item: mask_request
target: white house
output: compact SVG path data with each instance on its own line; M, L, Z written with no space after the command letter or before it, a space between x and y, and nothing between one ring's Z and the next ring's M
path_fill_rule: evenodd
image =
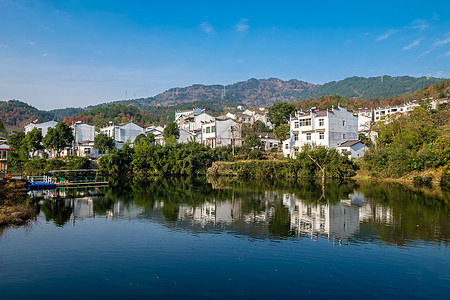
M53 121L47 121L49 122L39 123L35 123L33 122L29 124L24 127L25 134L26 134L31 131L35 128L39 129L41 132L43 137L46 135L49 128L54 128L57 124L59 122Z
M104 133L110 137L112 137L116 144L116 147L121 148L126 141L133 143L136 137L140 134L144 134L144 128L138 125L133 122L129 122L124 124L118 125L111 122L109 125L100 129L100 133Z
M179 129L179 137L177 140L178 143L187 143L192 141L196 141L197 137L195 133L191 133L183 129Z
M347 155L349 159L354 158L359 158L364 156L364 152L368 150L368 147L358 140L354 141L348 141L342 144L337 147L338 151L343 155Z
M95 130L95 126L84 123L80 121L72 125L72 131L74 135L74 154L78 156L88 156L95 157L99 155L98 149L94 148L94 140L97 133Z
M195 113L188 116L177 119L177 123L178 127L192 133L201 129L203 121L204 122L208 122L214 120L214 117L210 115L203 111L199 114Z
M220 118L218 117L213 120L202 124L202 143L213 148L220 146L225 146L233 144L236 146L240 146L242 144L241 140L239 124L233 120L228 118Z
M346 141L358 139L358 116L349 111L346 108L338 107L331 110L319 111L301 112L290 118L290 138L283 142L283 151L285 156L295 157L295 153L299 152L307 144L312 144L331 148L335 148Z

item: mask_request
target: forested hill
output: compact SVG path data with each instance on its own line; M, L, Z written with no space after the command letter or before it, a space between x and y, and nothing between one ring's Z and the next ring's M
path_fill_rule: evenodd
M350 77L343 80L326 83L322 85L308 83L294 79L288 81L284 81L276 78L262 79L251 79L225 86L221 85L204 85L198 84L181 88L173 88L166 91L153 97L122 101L115 101L114 103L127 104L131 104L141 107L152 105L157 105L170 106L193 101L204 101L212 99L224 99L238 103L242 103L249 106L269 106L276 102L291 102L298 100L321 97L327 95L338 95L350 98L368 99L393 97L406 93L410 93L437 83L444 81L446 79L420 77L418 78L407 76L394 77L388 76L380 76L367 78L361 77Z
M448 94L448 82L443 79L421 77L417 78L407 76L397 77L384 76L367 78L359 77L352 77L339 81L318 85L296 80L284 81L276 78L262 79L251 79L226 86L218 85L194 85L182 88L173 88L153 97L141 99L118 101L82 108L70 108L47 111L41 111L25 103L16 100L0 101L0 118L9 132L23 130L23 126L33 120L38 119L42 122L53 119L58 121L82 114L86 120L90 118L99 124L105 121L94 116L96 108L120 104L136 107L139 111L130 111L129 115L135 116L135 120L144 124L153 123L163 123L172 120L174 110L182 110L197 107L202 107L213 113L219 113L242 104L255 107L262 106L268 107L277 102L287 102L300 101L299 108L311 104L315 106L326 106L328 102L333 103L340 99L341 105L345 105L343 98L353 98L352 101L357 101L358 108L371 106L366 102L375 100L377 105L391 104L393 97L398 103L430 96L441 97ZM123 119L122 116L109 117ZM301 101L303 99L311 99L308 101Z
M19 131L23 131L25 125L29 123L34 120L39 119L40 122L43 122L53 120L54 115L48 112L39 110L38 109L23 102L16 100L12 100L8 101L0 101L0 119L3 123L8 132Z

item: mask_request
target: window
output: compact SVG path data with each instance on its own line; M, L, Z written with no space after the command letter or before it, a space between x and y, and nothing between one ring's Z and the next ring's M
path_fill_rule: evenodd
M289 145L287 144L285 144L285 149L289 149Z
M211 127L211 132L215 133L214 132L216 131L216 127L214 126Z
M294 141L298 141L298 133L295 133L294 136Z
M347 138L346 137L345 133L344 135L343 133L343 139Z
M203 133L205 133L205 128L203 128Z
M302 126L310 126L311 124L311 120L310 118L308 119L302 119L299 121L299 125Z
M324 119L319 119L319 126L324 126Z
M311 133L307 133L306 136L306 140L311 140Z
M299 123L297 120L294 124L294 128L299 128Z
M206 127L206 133L210 133L210 131L211 127Z
M343 127L344 125L345 127L345 123L346 123L344 119L342 122Z
M324 140L324 132L320 132L319 135L319 139Z

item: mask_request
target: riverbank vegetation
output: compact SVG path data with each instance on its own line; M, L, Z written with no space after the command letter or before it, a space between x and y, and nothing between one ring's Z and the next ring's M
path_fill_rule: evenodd
M360 163L362 168L369 171L371 177L388 177L399 178L411 172L420 172L429 169L435 169L441 167L445 167L444 175L448 173L450 165L450 105L446 103L441 105L435 110L428 110L423 107L416 107L413 111L408 114L401 114L395 115L387 122L382 122L376 125L374 129L378 136L377 140L370 145L370 150L366 152Z

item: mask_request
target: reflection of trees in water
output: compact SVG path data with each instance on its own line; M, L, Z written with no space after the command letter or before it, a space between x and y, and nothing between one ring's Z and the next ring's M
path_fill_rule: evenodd
M289 210L280 203L277 203L274 209L274 212L269 221L268 226L269 233L273 236L278 237L291 237L295 236L295 232L291 228L291 216Z
M168 222L185 221L185 226L218 226L253 237L289 237L294 235L313 234L316 230L356 241L375 239L394 244L403 245L418 238L424 240L441 241L447 245L450 236L450 207L445 202L421 192L410 190L401 185L363 182L358 185L352 181L341 182L328 180L325 186L325 198L321 198L322 190L320 181L305 181L293 182L273 181L212 180L193 178L155 178L143 184L119 185L110 187L105 194L93 200L93 212L100 215L108 214L118 201L125 208L139 207L150 217L156 216ZM60 200L45 200L41 207L36 200L32 200L37 210L41 209L44 213L47 221L53 220L57 226L63 226L70 218L73 209ZM326 227L316 227L318 222L324 223ZM348 229L343 230L340 226L345 223Z
M55 225L59 226L63 226L68 220L69 222L72 212L72 207L66 206L65 201L61 200L45 200L41 207L41 211L44 212L46 221L53 221Z
M378 226L378 233L383 241L399 245L405 245L416 239L441 241L447 245L450 239L450 206L441 199L428 195L422 191L414 191L399 184L392 183L378 184L374 184L370 182L364 182L359 185L358 190L364 193L365 197L370 200L370 203L374 210L381 206L391 208L393 220L391 224L375 222L375 219L373 225Z

